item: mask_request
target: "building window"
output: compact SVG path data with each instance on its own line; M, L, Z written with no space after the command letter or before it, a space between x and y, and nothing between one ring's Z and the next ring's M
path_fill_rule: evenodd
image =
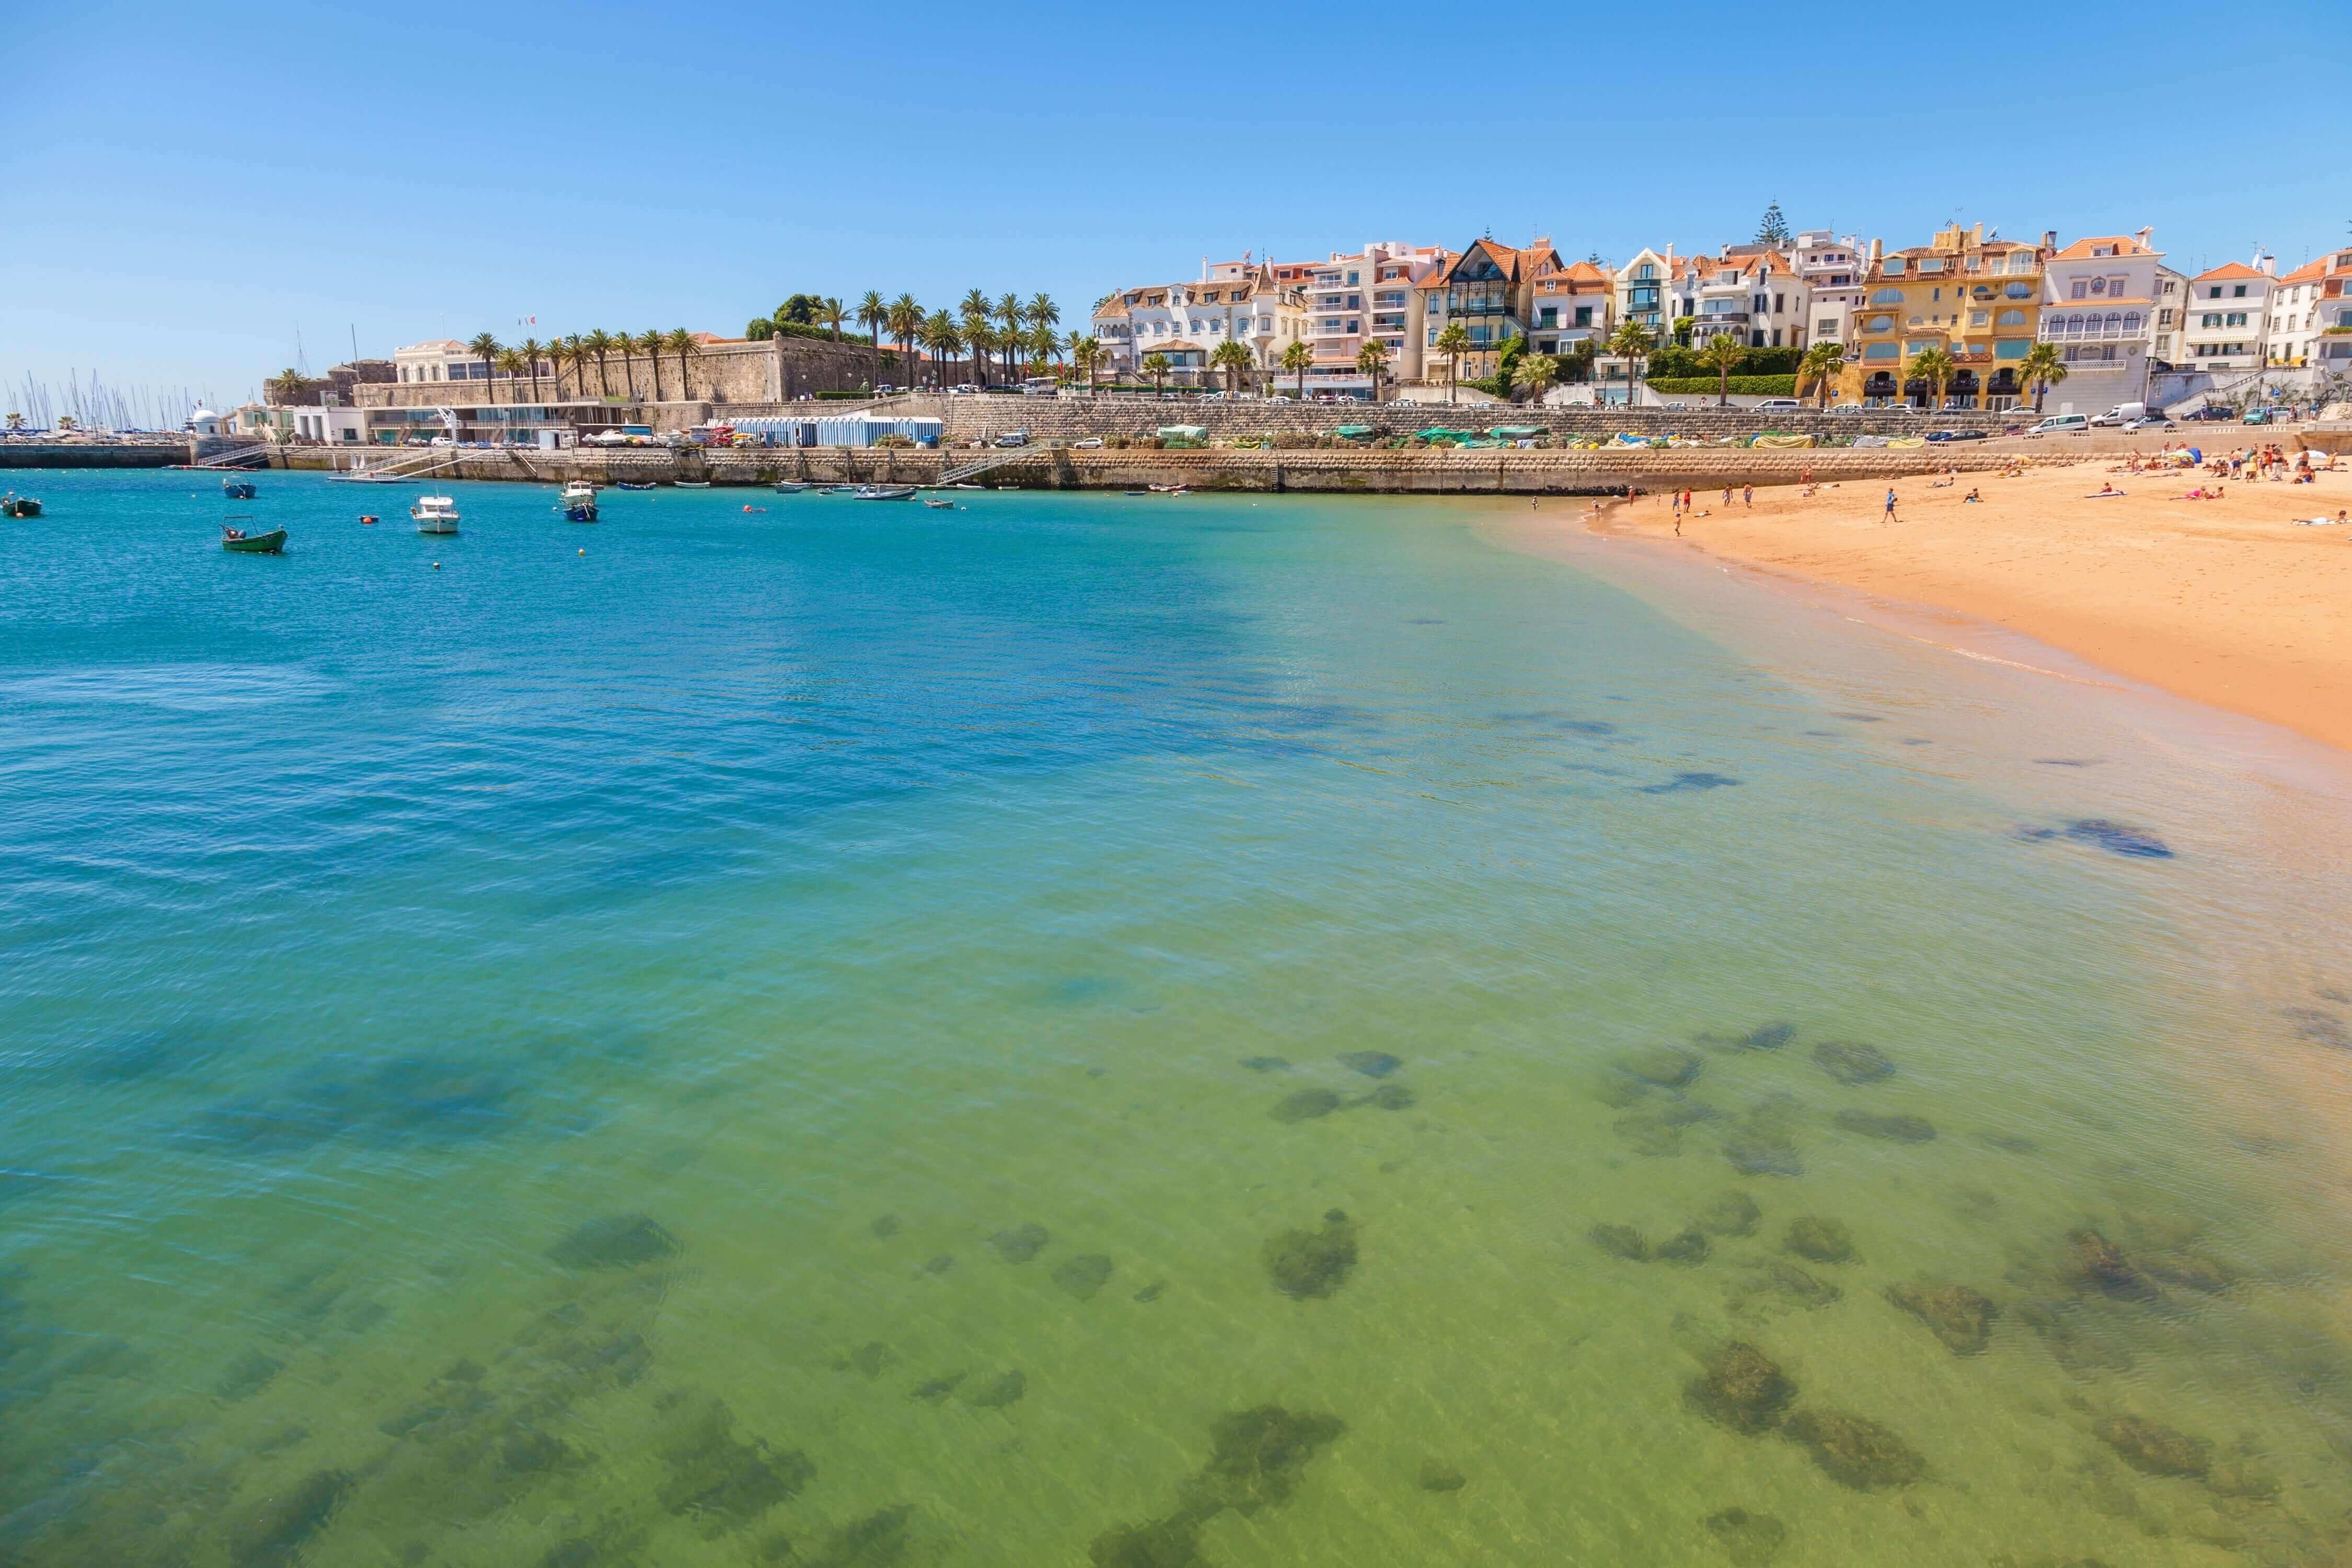
M1870 302L1874 305L1900 305L1904 300L1903 290L1897 289L1883 289L1873 293Z

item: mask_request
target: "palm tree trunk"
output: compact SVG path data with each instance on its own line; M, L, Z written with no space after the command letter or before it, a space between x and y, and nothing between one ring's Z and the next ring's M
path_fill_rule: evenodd
M636 398L634 379L634 353L625 347L623 351L625 383L629 403L635 404Z
M656 404L666 401L663 395L659 370L659 360L658 352L648 350L648 356L651 365L651 372L654 384L655 400Z

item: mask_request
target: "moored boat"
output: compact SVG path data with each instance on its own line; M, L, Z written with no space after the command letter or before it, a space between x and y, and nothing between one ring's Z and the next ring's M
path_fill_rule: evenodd
M951 500L925 498L923 501L924 507L933 510L957 510L957 503Z
M410 514L416 523L420 534L456 534L458 531L460 516L452 497L427 495L420 498L410 509Z
M644 491L655 489L656 486L651 482L617 481L614 487L619 489L633 491Z
M793 480L778 480L772 486L775 494L794 494L808 490L811 487L807 482Z
M573 479L563 487L561 496L562 510L567 521L592 523L598 520L595 486L583 479Z
M676 480L674 484L676 488L706 489L711 488L709 481Z
M223 524L222 544L225 551L235 552L282 553L288 531L282 527L261 533L250 533L236 526L236 522L251 521L247 519L236 519Z
M852 493L852 499L866 500L903 500L916 495L916 488L910 485L891 485L867 484L857 487Z
M20 519L37 518L42 514L42 503L37 498L21 497L12 491L0 498L0 516Z
M247 501L256 497L256 485L250 481L235 480L225 479L222 482L222 489L225 499Z

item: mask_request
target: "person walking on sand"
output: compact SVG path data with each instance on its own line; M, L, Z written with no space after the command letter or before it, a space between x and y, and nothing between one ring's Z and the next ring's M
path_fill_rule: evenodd
M1885 496L1884 510L1884 521L1891 523L1898 521L1896 516L1897 496L1894 489L1890 488Z
M1754 488L1751 482L1743 488L1743 506L1752 510Z

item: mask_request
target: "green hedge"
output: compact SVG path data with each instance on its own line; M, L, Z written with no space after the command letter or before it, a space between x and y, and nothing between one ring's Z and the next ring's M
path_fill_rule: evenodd
M1735 374L1729 378L1728 388L1729 393L1753 395L1787 396L1794 395L1796 377L1792 374ZM1716 395L1721 388L1720 379L1715 374L1701 376L1649 376L1646 383L1653 390L1663 394L1682 395L1698 394Z
M863 401L871 400L874 395L865 391L829 391L815 392L814 396L816 400L855 400Z
M1735 376L1793 374L1799 370L1803 351L1791 347L1746 349L1732 369ZM1647 361L1647 368L1652 377L1685 377L1711 376L1716 373L1694 350L1670 345L1659 348Z

